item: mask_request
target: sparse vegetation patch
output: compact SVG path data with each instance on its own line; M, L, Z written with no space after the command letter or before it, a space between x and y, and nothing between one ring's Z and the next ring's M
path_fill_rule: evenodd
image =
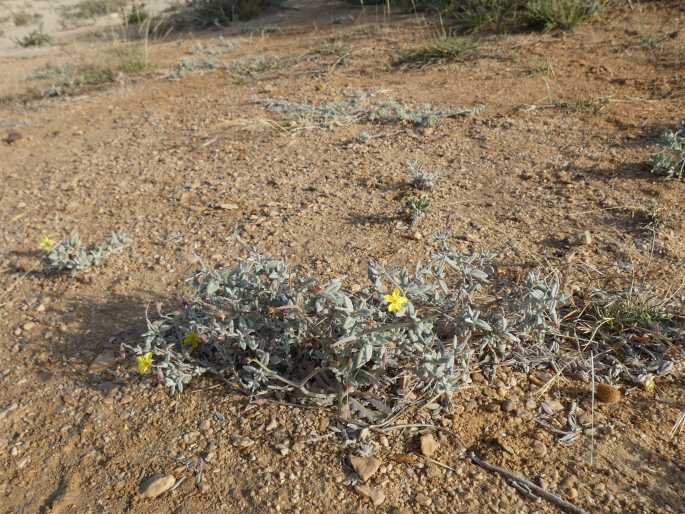
M179 30L224 27L237 20L244 20L253 18L267 9L281 4L282 0L188 0L184 2L171 7L167 12L163 14L164 26L172 29Z
M653 174L659 175L671 178L685 179L685 122L682 122L678 129L664 132L661 137L659 145L662 149L651 157L649 163Z
M459 28L469 32L514 32L533 29L535 30L572 29L578 24L598 14L603 9L603 3L597 0L448 0L443 11L454 19Z
M452 62L462 62L475 56L477 45L474 41L464 38L451 37L440 39L435 42L425 46L403 52L393 63L396 67L405 68L422 68L430 65L441 64Z
M131 241L130 237L122 233L112 233L100 244L87 246L82 243L78 234L72 235L69 239L54 243L47 235L40 244L45 253L49 271L58 273L67 271L74 273L86 270L101 263L106 258L111 255L120 253Z
M42 25L37 29L33 30L33 31L17 41L17 44L22 47L37 47L44 46L52 44L53 39L50 35L45 32Z
M270 111L282 114L292 121L306 124L313 127L326 128L350 125L356 123L388 124L401 123L409 124L418 127L430 127L447 118L455 118L473 115L482 112L484 108L480 106L469 108L452 108L444 110L434 110L430 105L414 110L393 99L382 101L373 101L374 95L367 93L360 93L342 101L323 104L317 106L267 98L253 98L254 103L262 105Z

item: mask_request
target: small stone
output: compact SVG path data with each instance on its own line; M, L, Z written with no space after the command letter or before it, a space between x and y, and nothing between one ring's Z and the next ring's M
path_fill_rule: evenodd
M592 236L589 231L585 231L571 238L570 238L569 242L573 245L581 246L584 245L590 245L592 242Z
M554 412L558 412L563 411L564 407L562 403L558 400L551 400L546 402L549 408Z
M10 145L20 140L24 137L20 132L13 130L12 130L8 132L6 136L3 140L6 144Z
M241 449L246 449L251 447L255 445L255 441L248 437L243 437L237 436L239 437L234 437L232 440L233 445Z
M171 475L163 476L156 475L149 478L142 483L140 487L139 498L155 498L165 493L175 485L176 481L175 477Z
M363 484L361 485L356 485L355 489L357 493L371 500L374 506L379 507L385 500L385 494L380 490Z
M200 485L199 486L200 492L204 494L208 492L210 490L210 486L209 485L206 481L202 481Z
M423 239L423 235L418 231L415 231L412 235L413 239L419 241Z
M421 435L420 442L420 447L421 453L425 456L430 458L435 452L438 448L438 444L431 433Z
M34 327L35 329L36 323L34 322L30 321L25 323L24 324L22 327L24 331L31 331Z
M50 358L50 354L46 351L42 351L37 354L35 358L35 363L39 365L43 365L49 362Z
M89 368L89 373L94 374L99 373L110 367L114 365L116 361L116 355L110 350L106 350L101 353L94 359Z
M532 444L533 449L538 456L543 457L547 455L547 448L545 444L540 441L534 441L533 446Z
M516 402L512 400L507 400L502 403L502 410L505 412L511 412L515 410L516 408Z
M363 482L365 482L373 476L378 470L381 464L380 460L373 457L350 456L350 463L355 471L360 477Z
M199 427L201 431L208 431L211 427L211 423L209 419L205 419L200 425L200 427Z
M650 376L640 383L644 391L650 394L654 392L656 386L655 381L653 376Z
M428 463L426 467L426 475L430 478L439 478L441 477L443 472L441 468L438 466L432 463Z
M537 405L534 399L530 398L532 399L528 399L525 403L525 408L528 410L535 410L535 409Z
M415 499L416 503L423 506L427 506L431 505L432 501L428 496L422 493L418 493L420 494L417 494Z
M577 499L579 495L578 491L576 488L572 487L568 489L567 494L568 498L572 500Z
M193 432L186 433L183 437L183 442L187 444L191 444L195 442L200 436L200 432L198 431L191 431Z
M621 399L622 395L620 390L615 387L608 384L597 384L595 390L595 395L598 401L604 403L611 404L618 403Z

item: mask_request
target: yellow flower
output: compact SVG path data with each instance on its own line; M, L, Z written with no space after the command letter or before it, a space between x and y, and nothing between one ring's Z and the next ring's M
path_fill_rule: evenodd
M138 370L140 374L148 374L152 366L153 356L151 352L149 352L144 355L137 357L137 362Z
M385 295L384 299L388 304L388 311L392 313L397 313L403 311L404 307L407 302L407 298L403 296L399 288L395 288L391 295Z
M43 250L47 252L50 251L55 245L57 243L48 236L44 236L40 244L40 246Z
M195 349L199 346L201 342L199 337L196 331L190 331L185 337L183 341L184 344L188 344L192 345L193 349Z

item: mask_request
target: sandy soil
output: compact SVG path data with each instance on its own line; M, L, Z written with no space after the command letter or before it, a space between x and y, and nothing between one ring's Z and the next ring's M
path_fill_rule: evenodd
M625 287L636 279L673 292L685 277L685 183L652 176L645 165L660 132L685 118L684 11L675 3L650 2L570 33L529 34L492 38L482 43L480 59L401 72L389 66L393 56L425 38L425 23L416 17L360 11L338 2L299 2L287 11L232 27L221 35L240 45L219 57L225 63L269 54L289 64L245 78L228 69L190 73L175 82L166 78L176 62L199 44L216 45L218 32L150 42L150 58L159 68L143 77L77 96L0 106L0 245L0 379L0 512L25 512L555 512L555 506L523 496L500 478L464 460L464 446L494 463L524 475L590 512L684 512L684 437L668 435L685 403L683 368L659 378L652 394L626 384L621 403L595 406L595 432L566 447L535 420L544 401L562 416L575 402L585 414L592 410L588 384L568 378L540 394L552 371L523 374L504 370L492 384L475 375L476 386L456 394L450 413L422 411L406 422L429 422L458 434L461 441L440 432L434 459L449 469L417 457L417 433L409 429L370 435L382 466L368 482L386 498L378 508L347 484L349 453L331 428L343 426L328 411L252 401L209 380L199 381L177 398L136 373L132 363L107 356L145 331L145 306L173 307L184 281L201 259L212 264L231 263L242 250L230 236L235 233L264 253L282 256L323 277L346 275L350 284L364 281L367 258L407 265L430 252L432 233L449 227L456 248L495 250L513 271L548 264L563 270L568 287ZM415 105L486 107L478 116L444 121L435 128L357 126L293 131L275 129L278 117L250 101L254 95L314 103L339 100L362 89ZM65 237L74 230L93 242L115 229L133 235L134 247L78 278L44 276L38 246L42 236ZM395 219L408 160L420 160L442 175L428 214L415 231ZM106 47L77 38L29 56L3 45L1 95L21 91L29 74L51 61ZM184 479L176 489L156 499L139 499L138 485L153 473ZM656 200L664 220L656 238L645 228L640 209ZM301 57L333 41L349 49L349 57ZM381 136L362 143L349 143L362 129ZM579 247L567 242L589 230L590 243ZM644 38L668 35L660 48L651 48Z

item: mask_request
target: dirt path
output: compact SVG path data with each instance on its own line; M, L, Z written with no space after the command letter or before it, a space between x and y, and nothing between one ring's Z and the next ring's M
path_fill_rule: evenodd
M351 286L365 281L367 258L404 266L428 254L434 232L450 229L451 243L461 250L496 250L513 273L546 263L562 269L569 289L628 285L635 279L673 290L685 279L685 181L666 181L650 174L644 165L661 130L676 126L685 112L684 34L679 32L657 50L644 45L645 38L679 31L683 12L658 6L623 12L608 24L583 26L574 33L528 34L496 38L483 43L479 59L401 72L388 65L399 51L418 44L426 24L412 16L359 15L359 11L337 2L301 2L271 17L229 29L221 43L214 33L150 44L149 57L159 68L140 78L76 96L0 106L0 207L0 349L0 511L5 512L476 512L556 512L551 504L529 500L500 479L467 462L457 440L440 433L434 459L452 470L417 457L416 433L407 429L369 438L382 465L369 484L386 497L378 509L349 485L351 470L340 430L348 428L323 410L250 401L206 379L176 398L137 373L130 360L114 360L121 343L135 343L145 328L145 309L174 308L185 280L201 260L213 265L232 262L242 250L232 234L266 254L285 257L321 277L346 276ZM595 406L594 429L567 447L537 422L544 401L560 422L575 404L585 416L592 410L588 383L564 379L542 395L539 388L553 376L550 369L524 373L503 370L492 384L475 375L475 387L458 392L449 411L422 411L408 421L429 423L453 431L483 458L524 475L591 512L683 512L683 438L668 435L685 403L682 369L659 378L653 394L628 385L621 403ZM418 107L428 103L437 108L486 106L481 115L445 120L434 127L355 124L321 130L302 120L290 124L252 101L256 97L318 104L342 100L362 90ZM32 273L44 267L37 248L42 237L64 238L74 231L93 242L116 230L132 235L133 247L79 278ZM407 160L420 160L441 175L428 212L416 228L409 227L399 216ZM179 81L167 79L176 63L200 43L208 48L228 41L238 45L217 57L227 67L186 73ZM184 479L174 491L156 499L138 499L138 484L155 472ZM33 58L5 57L3 64L15 92L27 85L22 77L45 64L44 55ZM655 203L662 221L656 239L644 218ZM584 246L569 243L587 230L592 235Z

